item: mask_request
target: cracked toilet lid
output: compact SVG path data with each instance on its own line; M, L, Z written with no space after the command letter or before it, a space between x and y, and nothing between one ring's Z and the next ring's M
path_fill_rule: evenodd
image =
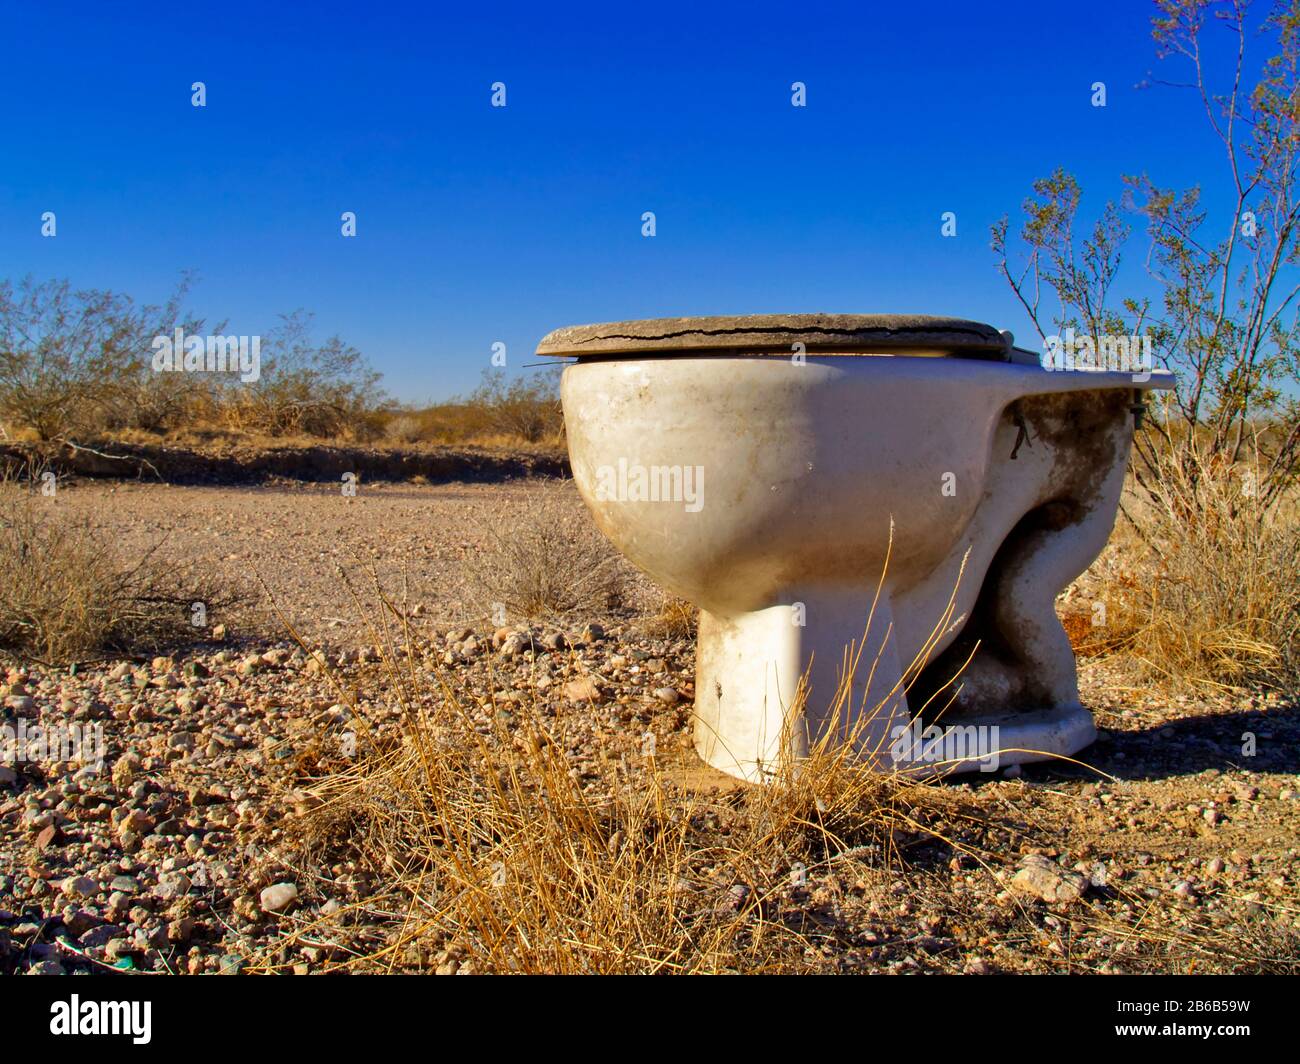
M541 340L536 350L537 355L574 358L627 356L658 357L712 353L789 355L799 343L808 354L890 354L1006 360L1009 350L1008 338L988 324L961 319L923 315L861 314L824 314L820 313L668 318L569 326L554 330Z

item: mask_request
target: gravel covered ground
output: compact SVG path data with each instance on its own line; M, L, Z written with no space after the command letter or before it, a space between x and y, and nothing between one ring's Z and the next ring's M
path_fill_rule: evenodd
M39 745L36 726L76 725L91 745L102 735L102 762L47 755L0 766L0 972L56 973L105 968L183 973L357 969L483 971L474 943L450 934L374 957L399 937L403 904L382 870L346 849L305 857L294 822L311 812L310 785L347 767L360 716L380 734L399 735L402 720L374 633L362 620L381 616L360 578L358 607L336 572L375 569L384 583L410 578L411 631L420 659L409 671L425 700L455 688L487 741L510 741L515 707L538 713L584 789L631 784L653 769L669 791L698 801L704 830L726 837L745 812L745 787L698 764L689 743L693 643L687 634L660 634L644 611L576 618L527 630L473 622L457 577L457 561L481 547L483 520L528 486L363 487L355 499L314 485L250 490L98 485L61 489L57 502L116 538L126 556L155 544L183 570L192 565L254 590L259 575L327 668L293 643L264 608L226 619L224 636L177 655L88 663L71 670L0 660L5 726ZM1097 712L1103 739L1083 755L1091 766L1037 766L935 785L912 826L887 846L854 846L803 869L774 868L762 883L739 884L726 864L701 862L684 888L720 907L759 892L754 918L798 927L808 946L791 967L819 971L1294 971L1300 961L1300 710L1276 696L1189 703L1123 687L1117 669L1105 662L1083 667L1085 699ZM648 768L646 732L659 755Z

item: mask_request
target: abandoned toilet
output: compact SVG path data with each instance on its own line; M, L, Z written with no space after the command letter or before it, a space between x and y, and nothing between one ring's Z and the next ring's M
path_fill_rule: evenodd
M1101 552L1115 520L1143 390L1173 387L1172 374L1132 369L1053 369L987 324L926 316L812 314L651 320L561 328L543 338L537 353L567 359L561 390L573 477L598 526L619 550L665 588L700 607L695 694L695 746L706 763L743 780L765 780L817 745L851 743L854 753L881 771L966 770L1073 754L1096 738L1092 717L1080 703L1073 651L1053 606L1056 598Z

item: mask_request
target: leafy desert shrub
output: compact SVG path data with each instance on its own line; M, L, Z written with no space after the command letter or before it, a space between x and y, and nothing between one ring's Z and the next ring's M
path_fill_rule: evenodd
M527 377L518 377L508 383L500 369L484 371L482 382L467 400L467 405L482 417L485 433L518 437L531 443L550 438L558 438L562 432L563 422L558 392L559 370L553 369Z
M393 442L525 446L534 445L553 446L562 444L563 420L558 391L559 369L554 369L508 381L501 369L486 370L479 386L469 395L418 409L407 408L391 414L385 427L385 436Z
M223 424L239 431L271 436L300 435L373 439L382 434L389 404L378 386L379 378L358 350L335 336L317 344L310 336L310 316L301 311L282 317L279 325L261 337L259 379L250 382L230 373L164 372L154 369L155 340L179 329L188 337L225 333L225 323L211 326L183 310L191 279L187 274L167 301L158 306L135 303L129 296L108 291L73 289L68 281L0 281L0 429L9 434L30 434L45 441L131 430L159 433L206 423Z
M301 311L282 316L280 324L261 339L260 374L256 381L224 380L220 400L224 420L235 429L272 436L308 435L322 437L346 436L368 439L380 431L382 421L377 415L387 404L378 384L381 375L373 371L359 350L334 336L319 344L311 339L311 316Z
M107 427L163 428L182 415L207 384L191 376L182 381L168 380L151 370L153 338L178 326L192 334L205 328L203 322L183 315L182 304L190 283L188 276L162 306L138 305L127 295L101 290L74 290L66 280L37 283L29 277L18 284L0 280L0 420L9 432L30 432L43 441L96 432Z

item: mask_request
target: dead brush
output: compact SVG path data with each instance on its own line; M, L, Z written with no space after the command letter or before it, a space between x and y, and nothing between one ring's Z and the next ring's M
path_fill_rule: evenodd
M658 611L642 626L648 634L669 638L683 639L695 636L698 625L698 609L687 600L664 592Z
M410 634L405 608L388 600L375 584L382 609L372 623L372 641L385 649L379 696L401 706L401 736L380 739L368 728L353 691L338 685L357 716L357 758L343 768L295 783L311 795L286 833L300 867L358 864L385 884L380 895L297 928L291 941L339 941L346 933L340 918L387 921L384 944L338 959L339 968L367 970L431 966L448 957L485 973L695 973L826 970L827 959L850 945L852 930L811 920L795 896L833 873L833 863L848 853L887 866L899 861L906 841L941 839L933 814L958 800L919 781L870 771L855 754L872 715L859 715L846 735L837 726L850 686L841 687L827 733L800 758L785 758L768 783L720 796L692 791L675 780L673 752L657 753L660 736L627 728L600 752L594 771L579 767L573 744L597 706L572 708L533 700L503 704L463 686ZM802 703L797 700L782 741L792 745Z
M584 787L550 721L526 708L508 723L496 718L485 729L461 695L450 690L435 709L413 715L400 744L365 754L347 771L314 783L315 806L298 825L299 839L308 849L348 854L388 884L382 908L405 915L382 950L347 963L356 968L399 966L413 944L427 956L442 948L482 972L627 973L801 970L812 966L805 955L833 934L806 926L789 901L802 873L813 883L835 855L855 847L888 859L900 833L920 828L912 808L929 790L871 774L839 757L813 757L796 773L745 793L735 805L680 789L652 756L640 772L621 774L612 761L596 790ZM336 937L336 931L324 926L304 930L316 939Z
M1148 917L1138 927L1109 917L1084 916L1088 923L1115 940L1114 963L1130 973L1185 975L1198 974L1300 975L1300 933L1284 913L1262 913L1254 917L1243 914L1229 925L1202 917L1181 926L1173 926L1149 913L1149 899L1133 897L1134 906L1148 910Z
M488 545L483 551L468 555L462 563L469 596L485 616L497 614L500 606L513 616L530 619L561 616L579 611L604 612L619 605L627 582L627 566L561 485L546 485L526 490L516 501L493 506L482 517L482 529Z
M192 626L192 604L198 600L213 615L242 601L241 597L203 580L187 585L150 553L134 562L123 562L110 543L87 522L70 521L58 513L56 498L41 494L44 469L32 466L25 475L11 468L0 474L0 646L47 663L62 664L95 656L111 650L156 650L202 639L208 628Z
M1129 497L1123 510L1132 527L1131 550L1139 554L1104 582L1101 593L1105 623L1095 628L1091 638L1101 652L1121 652L1131 657L1145 674L1170 686L1210 692L1238 689L1255 684L1293 689L1300 680L1300 508L1295 489L1266 493L1263 467L1257 450L1237 466L1222 468L1202 459L1194 449L1187 449L1181 462L1171 453L1160 461L1157 499Z

